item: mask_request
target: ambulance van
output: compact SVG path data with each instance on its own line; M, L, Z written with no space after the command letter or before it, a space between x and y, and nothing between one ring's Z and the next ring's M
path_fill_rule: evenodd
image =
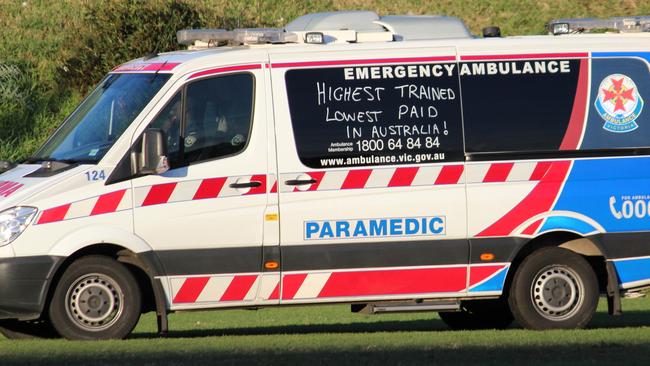
M178 311L335 303L347 303L357 312L437 311L450 328L505 328L514 321L529 329L578 328L588 325L601 295L607 298L611 315L621 313L620 298L636 294L650 284L650 113L644 104L650 99L650 35L647 17L607 20L620 34L588 34L589 21L561 20L549 24L550 35L501 37L493 30L475 38L458 19L446 17L379 16L371 12L314 13L296 19L284 29L190 30L178 32L179 41L189 49L137 59L113 69L33 156L0 175L0 331L10 338L56 336L72 339L126 338L143 312L156 311L161 334L167 331L167 314Z

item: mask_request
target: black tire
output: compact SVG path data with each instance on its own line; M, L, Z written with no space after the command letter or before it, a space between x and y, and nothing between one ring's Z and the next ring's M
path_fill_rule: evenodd
M499 299L493 300L477 300L462 302L460 311L456 312L440 312L439 315L445 324L454 330L500 329L505 329L512 323L514 319L506 300Z
M0 322L0 333L8 339L16 340L25 339L43 339L56 338L60 337L48 321L44 320L32 321L4 320Z
M509 295L509 304L515 319L525 328L538 330L551 329L572 329L585 327L594 315L599 300L599 290L597 278L591 266L583 257L567 249L556 247L548 247L537 250L525 258L515 273Z
M121 263L107 257L94 255L81 258L71 264L64 272L55 289L49 311L49 317L55 330L65 338L79 340L121 339L129 335L137 323L141 313L142 296L136 280L132 273Z

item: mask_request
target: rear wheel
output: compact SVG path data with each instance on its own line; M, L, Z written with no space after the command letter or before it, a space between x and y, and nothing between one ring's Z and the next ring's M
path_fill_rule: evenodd
M515 318L523 327L531 329L568 329L585 327L592 318L597 306L599 295L599 290L596 275L587 261L581 256L569 250L562 248L552 247L539 249L530 255L524 260L516 271L510 291L509 301L512 312Z
M439 316L451 329L458 330L485 329L504 329L508 327L514 319L509 307L507 301L500 299L494 300L476 300L463 302L459 312L440 312Z
M101 339L124 338L132 331L139 319L141 312L141 293L136 280L133 275L123 264L105 256L88 256L75 261L63 274L55 290L49 312L50 319L57 332L68 339Z
M0 322L0 334L9 339L29 339L52 338L60 337L48 321L44 320L32 321L4 320Z

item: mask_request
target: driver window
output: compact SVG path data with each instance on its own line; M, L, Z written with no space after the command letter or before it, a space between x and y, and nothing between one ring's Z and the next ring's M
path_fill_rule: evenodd
M244 73L217 77L193 82L186 86L184 91L179 91L175 96L152 122L149 127L161 129L166 136L168 156L171 169L207 160L234 155L244 150L248 142L252 121L254 82L252 74Z
M189 163L197 162L236 154L244 149L248 141L252 119L253 97L253 77L250 73L229 75L202 80L189 84L186 91L184 143L184 162Z

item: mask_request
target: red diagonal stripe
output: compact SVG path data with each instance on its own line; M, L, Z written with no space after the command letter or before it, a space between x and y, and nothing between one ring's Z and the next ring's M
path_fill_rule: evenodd
M533 235L541 224L543 220L541 219L538 220L534 222L521 232L523 233L521 234L528 235Z
M262 194L266 193L266 175L264 174L260 174L258 175L253 175L251 178L251 182L255 181L260 182L261 182L261 186L251 188L246 194L247 195Z
M194 303L201 293L207 284L210 278L208 277L193 277L191 278L187 278L174 298L172 303Z
M43 211L38 221L38 224L42 224L60 221L64 219L71 205L72 204L67 204L49 209Z
M309 191L316 191L321 183L325 174L325 172L321 171L319 172L310 172L306 173L313 179L317 181L316 182L310 185L309 189L306 190Z
M419 169L418 167L403 167L401 168L397 168L393 174L389 183L388 187L410 186L416 175Z
M96 215L115 212L125 194L126 190L121 190L105 194L100 196L96 202L90 214L91 216Z
M272 300L280 298L279 297L280 284L278 283L272 292L268 299L268 300Z
M360 169L358 170L350 170L347 175L342 185L341 189L349 189L364 188L365 185L371 173L372 173L372 169Z
M165 203L168 201L177 183L166 183L152 186L149 191L145 199L142 204L142 206L146 206Z
M293 299L293 298L306 278L307 274L290 274L283 277L282 282L282 299Z
M510 172L514 165L514 163L493 163L488 170L483 180L484 183L499 182L505 182L507 179Z
M434 184L438 185L447 184L457 184L459 181L464 169L463 165L448 165L443 167L438 176Z
M318 297L338 297L367 296L401 294L413 294L443 292L458 292L464 289L466 285L467 268L462 267L416 269L402 270L384 270L332 273Z
M274 183L270 191L270 193L277 193L277 181L278 180L274 181Z
M23 187L23 184L15 182L7 181L0 181L0 196L8 197L13 193L22 187Z
M495 265L493 266L474 266L470 268L470 278L469 287L471 287L482 281L486 279L500 270L506 266L502 265Z
M552 164L552 162L538 162L535 167L533 171L529 180L532 181L538 181L542 179Z
M585 123L585 115L589 82L589 59L582 59L580 62L576 93L574 99L572 112L567 130L560 146L560 150L573 150L578 149Z
M531 217L550 210L570 169L571 165L571 161L555 161L551 166L543 178L523 200L501 218L478 234L479 237L490 236L507 236L511 234L513 230Z
M202 180L202 181L193 198L194 200L203 199L216 198L219 194L225 183L227 179L226 177L221 177L217 178L211 178Z
M253 285L258 276L259 275L243 275L239 276L235 276L220 299L220 301L242 301Z

